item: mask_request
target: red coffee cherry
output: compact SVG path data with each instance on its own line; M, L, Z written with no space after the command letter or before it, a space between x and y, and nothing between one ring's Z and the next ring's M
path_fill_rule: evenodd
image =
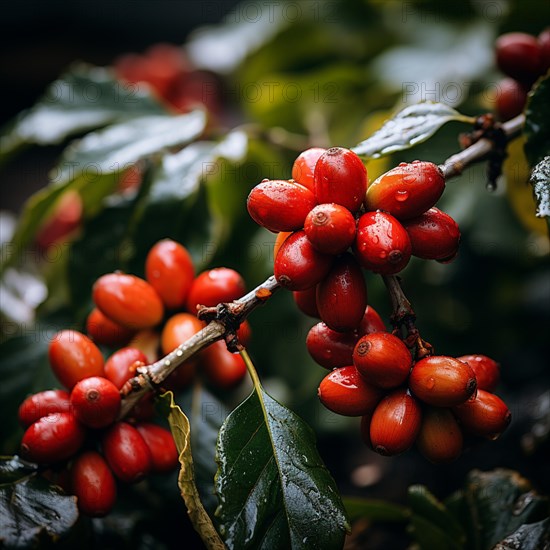
M541 74L544 74L550 67L550 28L547 28L539 34L538 39L539 46L541 51Z
M337 332L329 328L325 323L321 322L311 328L306 338L306 344L308 351L313 359L321 366L330 370L334 368L347 366L352 364L353 350L358 338L356 331L344 333Z
M357 212L364 200L367 187L367 171L361 160L353 151L339 147L334 147L329 149L319 157L315 167L314 176L314 184L315 196L319 204L328 203L335 203L343 206L352 212Z
M216 341L203 351L203 366L204 372L211 383L220 388L230 389L240 382L245 377L247 370L243 358L237 353L228 352L225 342L221 341Z
M462 452L463 440L463 436L460 428L455 418L449 409L427 407L423 413L422 424L416 441L418 449L425 458L434 463L445 463L450 462L457 458Z
M320 204L316 206L307 214L304 224L304 230L312 245L321 253L336 255L344 252L353 244L356 234L356 222L354 217L348 209L338 204L331 203L327 204Z
M113 423L116 419L120 410L121 398L118 388L106 378L98 377L90 377L79 382L74 386L70 397L71 403L75 417L83 424L91 428L103 428Z
M376 332L387 332L386 327L382 319L375 309L371 306L367 305L365 312L359 326L358 330L358 334L362 336Z
M358 371L365 380L371 384L378 387L388 389L396 387L404 383L408 376L412 363L411 354L405 344L397 337L387 332L375 332L361 337L355 347L353 354L353 362Z
M168 472L174 469L178 463L178 452L171 432L153 423L142 423L135 426L145 441L150 450L152 461L152 471L157 472Z
M100 351L92 341L80 332L72 330L64 330L57 333L49 346L48 356L51 367L55 375L62 384L70 389L79 381L90 376L103 376L104 359Z
M417 400L402 389L397 389L382 399L374 411L370 425L370 439L372 447L376 452L385 456L391 456L399 454L407 450L413 445L421 426L421 407Z
M328 255L323 254L315 250L307 238L304 231L297 231L287 238L281 247L274 263L274 273L276 278L280 285L290 290L295 291L305 290L314 286L322 280L328 273L332 265L333 257Z
M240 274L231 268L219 267L200 273L194 281L190 290L187 301L187 310L193 314L196 314L198 305L209 307L217 306L220 303L230 302L244 295L246 291L244 280Z
M496 102L495 109L500 120L507 121L523 112L527 99L528 90L526 85L522 84L516 80L511 78L505 78L499 82L497 90Z
M273 232L288 231L294 231L303 227L306 216L316 203L314 194L308 188L294 182L279 180L268 180L259 184L252 189L247 199L247 208L250 215L257 224Z
M292 179L306 187L314 193L314 172L317 161L321 155L325 153L326 149L317 147L313 147L302 152L295 160L292 169Z
M144 353L139 349L131 347L125 347L117 351L107 359L104 368L104 374L107 379L114 384L116 388L120 390L128 380L136 375L136 370L139 366L143 366L149 363Z
M412 392L421 400L430 405L438 407L452 407L468 400L474 393L476 389L476 379L473 370L465 363L451 357L443 356L431 356L420 360L414 365L409 378L409 386Z
M97 344L115 347L126 344L130 340L134 333L134 331L116 323L107 317L98 309L94 308L89 315L86 322L86 330L89 337Z
M406 231L397 219L390 215L383 212L368 212L361 216L358 222L358 229L355 244L356 256L362 266L376 273L384 275L391 275L399 272L407 265L410 259L412 249L409 237Z
M87 451L78 456L73 463L71 470L71 481L72 491L77 498L77 502L80 512L90 517L102 517L108 514L115 504L117 491L115 480L111 471L103 457L98 453L94 451Z
M317 308L321 318L329 328L341 332L346 332L357 328L363 318L367 302L367 289L361 268L352 254L346 254L337 258L328 274L317 286Z
M411 163L401 163L396 167L385 173L369 185L366 196L366 205L368 210L382 210L401 220L408 219L418 216L433 206L441 196L445 187L445 180L441 169L434 163L416 160Z
M237 337L240 343L244 346L248 346L251 340L252 336L252 330L248 320L244 320L239 327L236 332Z
M418 257L425 259L445 260L453 258L457 255L460 239L460 233L458 225L449 215L434 207L417 217L403 222L403 226L407 232L409 236L412 248L412 254Z
M111 427L105 434L102 441L103 453L111 469L117 478L124 482L129 483L137 482L147 475L150 471L152 466L152 461L151 454L148 447L143 438L136 428L125 422L118 422Z
M492 392L496 387L500 379L500 364L485 355L471 354L458 357L457 359L469 365L472 369L476 377L477 383L477 389Z
M292 232L279 232L277 235L274 245L273 250L273 260L274 262L282 245L289 236L292 235Z
M489 392L482 390L478 390L476 397L460 405L453 408L454 412L465 430L472 435L495 439L506 429L511 420L511 414L506 405L499 397Z
M318 389L318 397L325 407L338 414L346 416L359 416L372 412L382 397L382 392L378 389L370 385L364 380L360 376L355 367L351 366L347 366L333 370L323 378Z
M507 75L526 84L531 84L541 74L543 66L543 61L541 55L541 48L539 43L535 37L524 33L515 32L501 35L496 41L495 45L496 49L496 61L499 69Z
M48 464L62 461L68 459L78 451L84 442L85 436L85 429L70 412L64 412L47 415L41 418L30 426L23 435L21 446L21 455L23 459L40 464Z
M190 313L179 313L169 318L164 327L161 336L161 347L164 355L169 353L185 342L204 327L204 323Z
M69 412L71 408L69 395L66 391L60 390L46 390L27 397L21 404L18 411L18 416L20 424L26 428L41 418L48 415L56 413Z
M173 240L165 239L155 244L150 250L147 256L145 266L146 279L157 292L165 306L169 309L180 308L184 306L195 275L192 258L186 248Z
M148 282L136 276L120 273L111 273L102 276L96 281L93 287L93 300L97 307L108 317L117 323L131 329L137 330L157 325L162 319L164 312L163 304L158 294Z
M295 302L301 312L311 317L318 318L320 317L319 312L317 308L316 295L316 291L317 287L315 286L310 288L303 291L293 291L293 297Z

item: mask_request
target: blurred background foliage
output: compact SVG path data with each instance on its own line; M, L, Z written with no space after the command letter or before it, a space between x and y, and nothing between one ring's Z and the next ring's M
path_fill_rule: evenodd
M120 165L137 162L143 178L139 190L123 194L117 184L126 172L101 172L101 185L78 182L78 176L59 187L46 176L57 163L67 139L53 139L37 148L30 143L18 153L4 150L1 186L5 210L2 219L2 261L11 261L2 278L2 382L0 393L7 421L2 424L1 452L14 453L20 435L14 419L17 405L28 392L53 385L44 356L48 337L59 327L81 327L90 306L90 286L98 275L119 268L141 275L147 249L160 238L172 237L189 247L199 269L222 265L240 270L251 289L272 273L274 235L255 226L245 210L247 192L264 177L289 179L293 160L301 150L313 145L351 147L374 132L393 111L423 99L444 102L471 116L493 110L500 77L493 60L494 37L511 30L538 34L550 19L550 4L536 1L398 1L336 0L273 3L173 2L138 3L120 0L113 3L48 3L47 13L12 11L4 21L3 46L8 54L0 69L11 95L2 112L7 129L13 130L12 116L31 106L46 85L75 60L108 67L124 51L141 51L157 41L181 43L192 66L215 76L215 87L203 86L203 94L214 93L221 106L194 135L178 136L154 150L121 159ZM439 206L458 220L463 236L458 260L447 265L413 259L402 275L404 288L416 311L421 334L442 354L484 353L502 364L502 381L498 391L513 411L512 427L496 442L472 448L451 466L431 466L413 450L392 460L379 457L361 444L357 420L336 416L321 407L315 392L324 373L307 354L304 338L314 322L297 312L289 293L281 292L250 318L254 336L249 349L267 390L311 424L318 436L321 453L343 494L404 501L409 484L424 483L440 498L459 488L471 468L511 467L527 477L543 492L550 491L548 463L550 274L546 225L535 217L527 166L520 144L512 144L504 175L495 192L485 190L485 167L477 164L449 183ZM31 246L33 234L14 251L9 243L24 197L48 184L42 215L47 220L60 196L72 188L84 198L84 222L69 244L58 243L46 253ZM366 163L371 180L397 163L418 158L440 163L459 149L458 134L469 129L462 123L449 123L430 140L407 151ZM83 116L87 106L57 99L43 102L55 129L58 115ZM388 322L389 301L379 277L367 276L370 302ZM140 114L169 118L176 116L149 91L140 90ZM247 394L247 387L216 396L230 409ZM99 120L89 128L132 121L135 114L122 116L115 105L115 116ZM36 22L44 15L64 29L61 35ZM89 162L99 163L103 152L92 150ZM113 156L126 150L123 143L114 143ZM91 69L84 67L85 78L100 78ZM84 134L82 126L75 125L71 138ZM398 530L393 535L396 544L406 536ZM138 131L129 129L129 140L141 137Z

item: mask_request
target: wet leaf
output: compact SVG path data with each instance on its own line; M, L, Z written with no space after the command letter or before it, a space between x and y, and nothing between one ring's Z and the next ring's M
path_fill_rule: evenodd
M220 502L217 514L220 520L220 530L229 548L303 549L318 548L329 549L342 547L348 525L344 509L335 484L316 450L314 436L310 428L296 415L271 398L260 386L240 405L228 417L221 428L217 448L218 472L216 476L216 489Z
M539 522L527 525L523 525L510 535L496 545L493 550L537 550L550 547L550 520L548 518Z
M35 466L22 461L17 457L5 457L0 459L0 516L2 520L2 528L0 532L0 547L8 549L25 549L42 547L46 541L52 542L67 534L75 524L78 518L78 513L75 496L66 496L59 487L52 485L42 477L37 475Z
M539 163L543 158L549 154L550 132L550 76L547 75L536 83L528 96L527 104L525 110L525 124L524 129L527 140L525 144L525 152L531 166L533 167Z
M190 438L190 426L189 421L178 405L175 404L172 392L168 392L159 397L162 401L179 454L179 461L181 465L178 481L182 497L187 507L189 517L195 528L200 535L207 548L215 550L223 550L225 547L214 527L211 520L201 502L196 485Z
M408 149L419 143L425 141L430 137L443 125L451 121L459 121L473 124L473 119L461 114L445 104L432 102L424 102L406 107L384 123L382 127L370 137L352 148L358 155L370 158L377 158L398 151Z
M536 216L540 218L547 218L546 222L550 224L550 156L545 156L542 161L537 164L533 170L530 178L530 182L533 187L533 191L535 199L537 205Z

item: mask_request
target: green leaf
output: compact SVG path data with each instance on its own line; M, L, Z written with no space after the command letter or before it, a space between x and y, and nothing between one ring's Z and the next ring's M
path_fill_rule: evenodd
M421 548L428 550L432 548L441 548L458 549L462 548L466 537L463 529L459 522L452 516L442 503L437 500L434 495L430 493L426 487L418 485L409 486L408 501L412 514L410 529L415 539Z
M495 546L493 550L537 550L550 547L550 519L548 518L539 522L522 526Z
M525 111L525 124L524 128L527 139L525 145L525 152L531 166L535 166L549 153L550 133L550 76L547 75L536 83L532 90L529 94Z
M179 459L181 466L178 481L182 497L185 502L191 522L203 540L207 548L215 550L223 550L225 547L213 525L211 520L201 502L196 485L190 439L190 426L189 421L178 405L175 404L172 392L167 392L160 397L163 406L179 453Z
M550 218L550 156L546 156L535 166L531 174L530 182L533 187L533 191L537 207L536 216L547 218L547 223L549 222L548 218Z
M504 469L497 469L489 472L482 472L474 469L468 476L465 488L461 496L454 495L453 511L462 508L460 518L464 523L464 511L468 510L468 517L464 525L468 532L469 538L467 548L490 549L504 538L513 533L523 525L538 521L548 516L548 501L533 490L529 482L515 471Z
M37 475L35 466L22 461L17 457L5 457L0 459L0 516L2 520L2 528L0 532L0 547L8 549L22 549L42 547L46 541L53 542L69 532L78 519L78 512L76 504L76 497L64 495L59 487L52 485L45 479Z
M350 521L354 521L361 518L366 518L373 521L392 522L402 522L407 521L410 517L410 510L403 506L395 504L382 500L353 497L344 497L343 502Z
M461 114L445 104L432 102L423 102L403 108L394 117L386 121L382 127L369 138L360 143L352 149L359 155L369 158L377 158L394 152L408 149L419 143L424 142L436 132L443 125L451 121L458 121L473 124L474 119Z
M50 85L45 94L34 107L20 115L6 134L0 140L0 164L12 153L25 144L49 145L58 144L70 136L114 122L147 115L158 115L166 113L166 109L151 95L147 88L117 81L107 69L78 65Z
M220 431L217 449L218 470L215 483L220 502L217 514L220 520L220 530L229 548L257 548L276 549L321 548L325 549L342 548L345 534L349 528L344 509L334 482L316 450L313 432L298 416L271 398L257 382L255 391L229 415Z

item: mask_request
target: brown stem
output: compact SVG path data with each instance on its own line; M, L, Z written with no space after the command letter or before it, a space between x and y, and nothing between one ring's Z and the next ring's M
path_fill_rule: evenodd
M239 326L254 309L268 300L279 287L275 277L271 276L266 281L244 296L228 304L220 304L215 308L202 308L198 313L199 318L209 321L208 325L169 354L150 365L138 368L138 375L127 382L121 391L123 395L119 419L124 418L144 395L155 389L178 367L185 361L206 347L218 340L225 338L235 346L236 342L235 332Z

